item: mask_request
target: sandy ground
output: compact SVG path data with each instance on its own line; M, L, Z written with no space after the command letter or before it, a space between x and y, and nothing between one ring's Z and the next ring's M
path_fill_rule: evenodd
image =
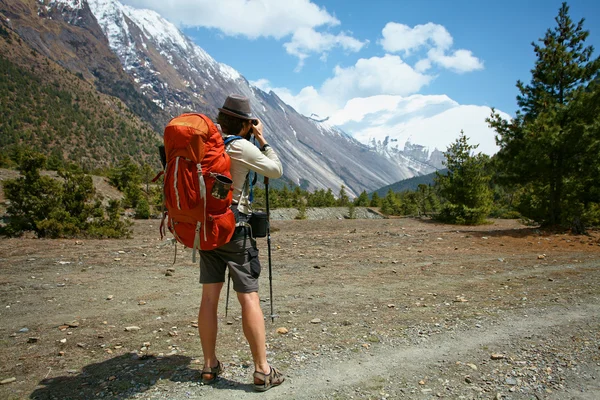
M283 385L259 396L251 388L252 366L249 349L243 338L239 306L232 292L225 318L225 289L222 294L218 353L227 370L214 386L199 385L202 356L195 320L201 291L198 281L198 266L192 263L190 251L179 245L174 265L175 247L159 239L158 221L136 221L132 240L68 240L0 239L0 382L0 399L77 399L102 398L126 399L251 398L330 399L458 398L509 399L600 399L600 231L591 231L589 236L574 236L567 232L545 232L508 219L477 227L442 225L425 220L403 218L380 220L272 221L272 252L274 323L271 319L266 239L259 239L262 263L261 294L266 320L269 360L289 377Z

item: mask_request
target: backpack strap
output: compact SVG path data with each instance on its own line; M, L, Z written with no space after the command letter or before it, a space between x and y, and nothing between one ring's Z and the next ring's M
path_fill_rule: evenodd
M242 190L243 194L246 190L246 187L248 187L249 193L248 192L250 204L251 202L252 204L254 195L253 190L253 186L256 184L258 175L255 171L253 179L250 179L250 175L252 171L249 171L246 177L246 181ZM234 141L240 139L244 139L240 136L236 135L230 135L224 138L224 142L225 146L227 146Z
M240 136L234 135L230 135L226 137L225 136L224 142L225 146L229 145L232 142L239 139L244 139Z

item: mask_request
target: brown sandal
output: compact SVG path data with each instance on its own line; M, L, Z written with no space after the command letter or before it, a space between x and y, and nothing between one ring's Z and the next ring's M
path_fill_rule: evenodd
M223 373L223 366L221 362L217 360L218 363L216 367L207 367L203 368L202 373L202 383L206 385L211 384L216 381L217 377L221 374ZM210 378L205 378L205 374L206 375L210 376Z
M270 374L265 374L261 372L255 371L253 375L255 379L254 383L254 387L256 391L262 392L266 391L275 386L277 386L284 382L285 378L282 373L273 367L270 367ZM257 384L255 380L261 380L262 383Z

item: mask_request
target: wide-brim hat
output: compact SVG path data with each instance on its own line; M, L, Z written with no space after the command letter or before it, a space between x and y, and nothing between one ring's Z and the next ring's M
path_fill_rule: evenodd
M232 94L226 98L223 107L218 109L222 113L242 119L247 120L258 120L251 113L250 103L248 98L244 96L236 94Z

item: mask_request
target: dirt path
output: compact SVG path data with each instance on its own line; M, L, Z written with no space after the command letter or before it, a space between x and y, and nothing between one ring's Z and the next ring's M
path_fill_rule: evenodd
M571 307L559 306L543 311L533 310L537 315L519 314L508 316L488 327L465 329L450 334L438 335L417 346L383 346L367 355L362 354L341 362L329 362L325 365L290 371L287 382L282 386L260 395L252 392L249 384L232 388L220 387L216 389L203 387L192 395L189 388L170 391L167 396L150 392L138 398L170 398L174 400L213 396L223 399L263 398L268 399L288 398L293 399L313 399L350 398L358 392L372 392L375 397L379 391L379 398L388 398L385 392L395 392L403 398L476 398L478 393L492 392L483 398L532 398L531 394L523 394L516 391L504 390L478 390L475 385L464 392L454 391L450 382L456 373L451 369L457 367L474 382L473 375L488 366L496 368L509 364L524 365L525 361L513 358L528 341L535 337L541 346L556 339L558 346L563 341L571 341L575 335L594 336L600 327L600 298L593 303L577 305ZM550 390L537 396L538 398L559 399L584 399L597 400L600 395L600 363L589 365L591 375L572 381L563 393L554 393ZM504 357L492 361L492 354L499 354ZM479 365L476 370L466 364ZM560 332L562 337L554 338L556 332ZM387 389L378 390L378 385Z

